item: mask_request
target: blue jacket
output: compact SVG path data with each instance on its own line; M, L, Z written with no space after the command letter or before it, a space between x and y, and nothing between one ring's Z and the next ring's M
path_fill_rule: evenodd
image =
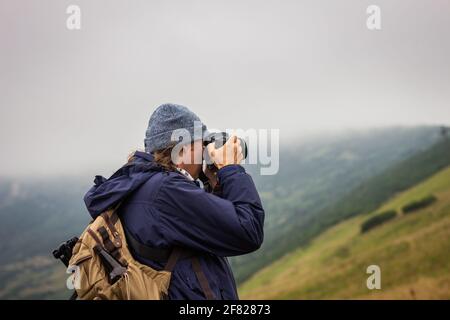
M147 245L160 248L170 248L174 246L181 246L200 251L200 264L217 299L238 299L235 281L227 257L245 254L256 250L261 246L263 238L264 210L252 179L241 165L230 165L218 170L218 179L222 189L221 197L204 191L196 182L189 180L180 173L164 171L154 164L151 154L143 152L136 152L134 160L117 171L108 179L96 175L94 186L87 193L84 198L88 210L94 219L102 212L127 197L118 211L125 226L136 239ZM193 270L190 259L183 259L178 261L173 271L169 292L169 299L206 299ZM165 268L162 264L136 256L138 261L158 270Z

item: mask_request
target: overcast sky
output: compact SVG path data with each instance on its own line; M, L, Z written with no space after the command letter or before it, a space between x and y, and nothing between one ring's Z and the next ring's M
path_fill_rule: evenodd
M141 147L149 116L158 105L165 102L185 104L198 114L210 128L280 128L282 140L294 136L301 137L321 130L381 126L450 123L450 2L441 0L354 1L316 0L307 1L243 0L236 1L144 0L121 1L105 0L0 0L0 144L1 148L0 175L40 175L85 172L108 174L123 161L129 151ZM366 9L371 3L381 7L381 31L371 31L366 28ZM66 27L66 9L71 3L81 7L81 30L70 31Z

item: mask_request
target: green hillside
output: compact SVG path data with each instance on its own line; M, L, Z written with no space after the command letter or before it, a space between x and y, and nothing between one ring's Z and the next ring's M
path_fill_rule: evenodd
M370 176L355 183L349 179L354 173L359 174L359 169L353 168L348 163L349 169L344 175L337 175L338 179L332 183L328 183L326 188L317 188L317 181L321 181L321 177L315 177L319 180L312 179L308 184L313 193L304 192L296 198L279 196L279 201L274 197L267 203L263 193L262 199L267 213L268 220L265 226L265 237L263 247L254 253L231 260L233 268L237 265L237 279L240 284L257 271L300 246L306 246L313 239L324 231L342 221L358 215L371 212L399 192L406 190L450 165L450 139L442 139L430 147L414 153L407 158L395 162L383 170L377 172ZM313 168L322 176L328 176L321 168ZM276 232L272 232L274 220L273 216L277 218ZM374 150L367 155L372 155L378 152ZM340 169L345 165L339 164ZM333 170L329 173L333 176ZM319 204L317 200L323 200Z
M248 166L262 199L266 213L264 243L260 249L250 254L230 258L230 263L239 285L255 273L300 245L304 246L329 227L358 214L371 211L400 191L405 190L436 173L450 164L450 140L442 138L438 127L387 128L354 132L337 136L324 136L301 143L280 145L280 170L277 175L261 176L257 167ZM66 298L71 294L65 287L66 274L64 266L51 256L51 251L61 242L79 234L90 219L82 200L84 194L91 185L92 177L76 176L60 177L0 179L0 239L4 240L0 245L0 299L41 299Z
M378 299L450 299L450 166L412 188L400 193L369 214L360 215L332 227L313 240L308 246L295 250L255 274L239 288L241 299L357 299L361 298ZM390 210L397 210L396 217L365 233L361 233L361 226L368 218ZM373 264L381 267L381 290L369 290L366 286L366 267ZM432 193L438 200L427 207L406 215L401 212L401 208L407 204L425 198Z

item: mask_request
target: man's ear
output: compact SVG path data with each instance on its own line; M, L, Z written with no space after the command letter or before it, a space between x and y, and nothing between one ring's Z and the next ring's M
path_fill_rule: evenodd
M191 149L190 145L188 144L185 145L184 144L180 150L180 156L182 156L186 153L188 153Z
M184 145L180 148L179 157L184 160L183 161L184 163L186 159L184 159L185 156L190 154L191 152L191 147L188 143L187 145Z

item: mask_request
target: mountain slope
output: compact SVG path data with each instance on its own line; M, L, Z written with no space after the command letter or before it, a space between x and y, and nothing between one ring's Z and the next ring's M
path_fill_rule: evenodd
M294 143L280 146L280 172L274 176L260 176L252 174L266 209L265 240L262 248L253 254L232 258L231 263L237 280L243 280L292 248L299 245L299 239L294 238L284 243L285 239L310 230L311 217L335 203L360 184L393 165L427 149L441 139L438 127L414 127L410 128L387 128L354 132L337 136L326 136L301 144ZM0 251L0 298L66 298L68 294L65 284L66 275L63 265L51 257L51 251L62 241L79 234L90 219L81 197L91 185L92 177L73 176L36 179L0 179Z
M359 154L360 162L351 161L343 163L323 155L314 161L315 166L311 164L305 165L311 169L310 178L303 179L299 174L292 173L291 179L284 183L280 183L270 197L263 191L262 198L267 214L268 219L265 227L265 239L262 248L255 253L231 260L233 269L236 273L238 282L241 282L263 266L268 264L300 245L305 245L313 238L331 226L347 218L372 211L396 193L406 189L435 173L450 164L450 139L442 139L428 147L411 149L406 158L400 157L392 158L392 153L397 154L401 148L401 154L405 154L405 145L392 145L388 142L376 144L379 149L374 149L368 154ZM276 190L280 188L288 189L289 181L297 179L298 187L286 192L286 195L276 194ZM383 137L388 140L393 132ZM349 150L347 146L339 151ZM338 166L334 171L333 164ZM361 152L361 144L357 150ZM300 170L304 169L299 165Z
M306 247L297 249L255 274L239 288L241 299L308 299L365 298L384 299L388 298L399 299L450 299L450 260L448 256L450 249L450 166L427 180L408 190L399 194L391 200L385 203L372 213L358 216L334 226L316 238ZM410 202L424 197L433 193L439 200L427 208L408 215L398 214L396 218L364 234L360 234L360 226L367 218L390 209L394 209L400 212L400 208ZM366 267L373 264L380 265L382 286L381 290L369 290L366 286Z

